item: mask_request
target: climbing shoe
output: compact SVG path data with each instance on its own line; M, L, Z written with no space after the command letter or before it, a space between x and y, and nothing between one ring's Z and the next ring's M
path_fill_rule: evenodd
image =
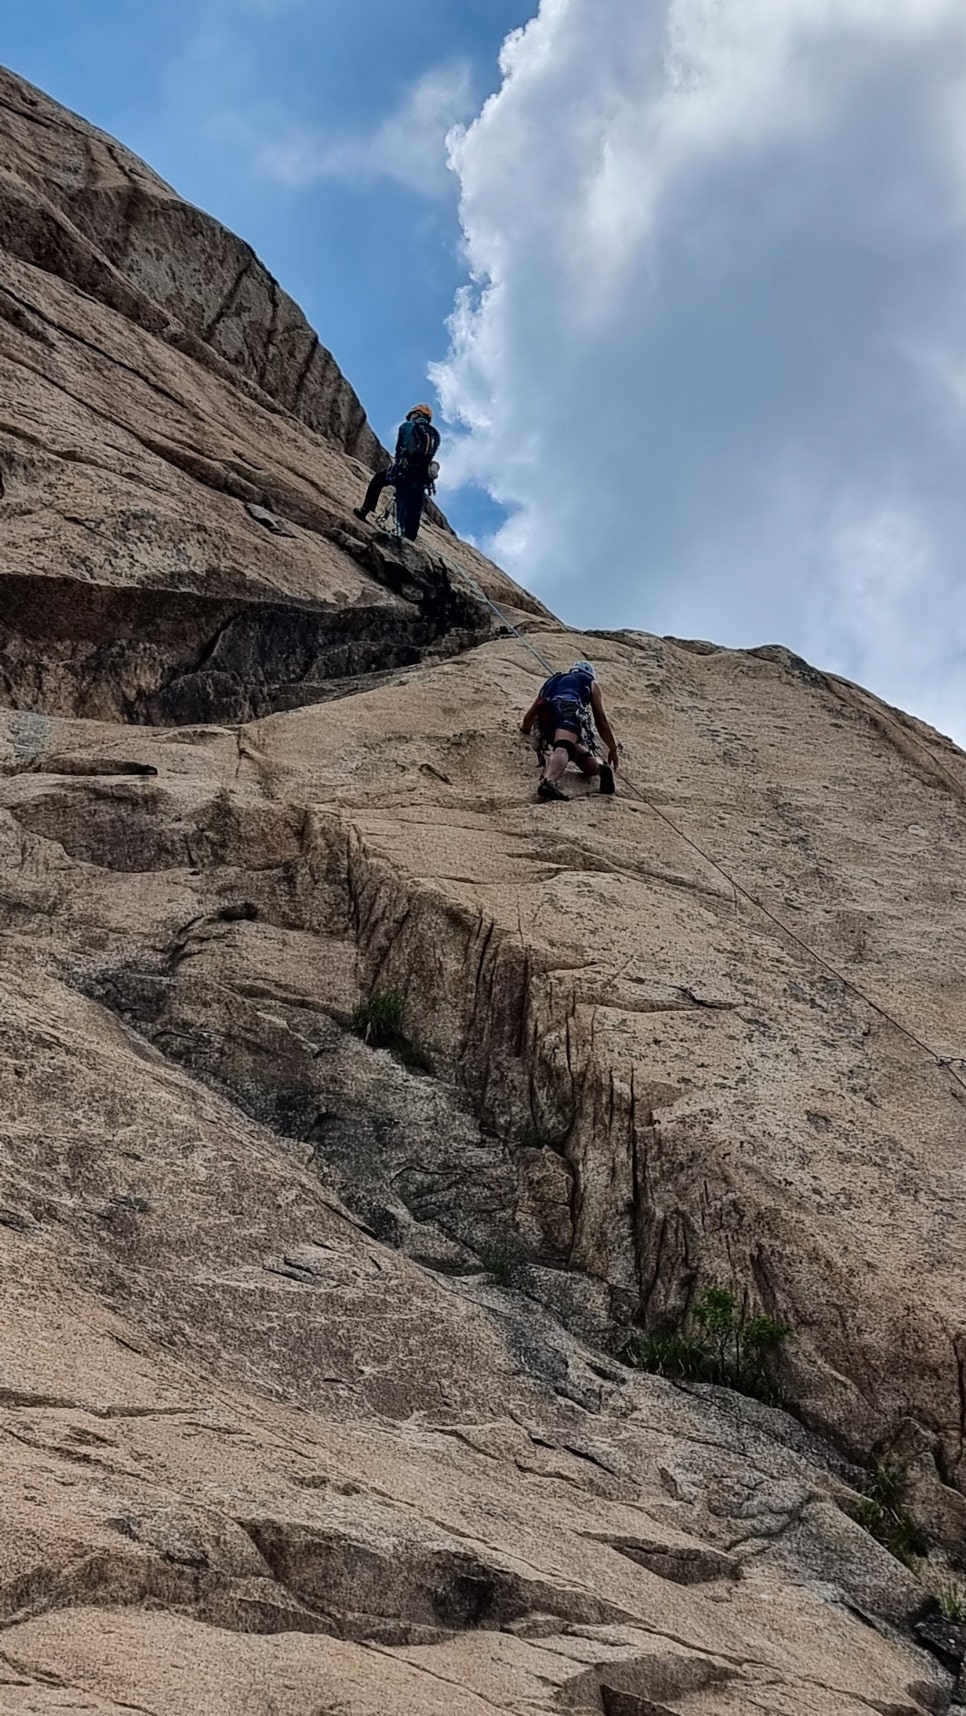
M362 522L368 522L368 512L362 508L358 507L354 507L352 510L353 515Z
M569 797L555 784L543 779L539 784L537 791L537 800L544 801L557 800L567 802Z
M601 763L599 773L599 790L601 794L613 795L616 791L614 772L611 766L607 763Z

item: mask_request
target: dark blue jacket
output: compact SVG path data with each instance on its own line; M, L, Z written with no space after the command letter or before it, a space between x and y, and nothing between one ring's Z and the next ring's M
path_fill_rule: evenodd
M399 426L395 451L395 468L400 479L405 482L429 484L429 467L434 459L440 443L439 432L424 418L408 418Z

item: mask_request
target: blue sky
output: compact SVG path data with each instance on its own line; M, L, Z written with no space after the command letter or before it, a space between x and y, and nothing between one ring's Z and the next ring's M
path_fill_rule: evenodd
M778 641L966 739L966 5L957 0L445 0L402 8L385 0L72 0L34 0L5 21L0 58L135 149L180 190L245 236L303 308L352 381L384 440L411 401L437 386L445 411L441 498L456 522L568 620L587 626L633 626L740 646Z
M498 53L506 33L532 15L529 0L422 0L410 7L386 0L126 0L33 0L25 6L6 8L0 47L2 62L127 144L182 193L244 236L303 308L362 398L379 433L388 438L406 406L427 393L427 363L447 350L445 322L462 278L457 181L445 166L444 137L452 122L470 118L499 82ZM367 168L365 151L390 115L407 116L393 175L377 159ZM431 79L427 112L414 116L408 105L425 79ZM477 524L489 514L479 503L472 509Z

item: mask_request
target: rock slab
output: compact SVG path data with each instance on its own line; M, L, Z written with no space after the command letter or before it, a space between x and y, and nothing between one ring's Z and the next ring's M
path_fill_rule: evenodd
M739 653L633 633L579 637L436 521L401 548L351 518L366 470L383 456L351 387L248 247L181 199L127 151L16 78L2 74L0 200L0 946L5 1004L0 1022L0 1476L0 1712L147 1710L159 1716L534 1716L568 1710L598 1716L911 1716L950 1707L954 1665L923 1621L929 1588L861 1527L863 1462L899 1460L916 1517L952 1562L963 1558L961 1233L966 909L961 883L966 759L938 735L776 648ZM617 1356L629 1330L676 1328L702 1285L716 1281L789 1326L782 1380L798 1417L709 1386L635 1374ZM479 599L478 584L556 667L590 654L625 746L618 798L534 804L534 760L516 731L540 670Z

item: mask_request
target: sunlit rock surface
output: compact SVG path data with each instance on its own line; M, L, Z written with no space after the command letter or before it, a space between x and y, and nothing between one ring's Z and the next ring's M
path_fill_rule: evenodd
M940 1554L963 1559L964 1154L966 758L935 733L779 650L731 652L632 633L578 637L440 524L406 549L358 524L349 511L381 452L336 365L245 245L180 199L123 149L6 73L0 91L0 366L0 950L5 1005L0 1020L0 1430L0 1712L147 1710L161 1716L367 1716L571 1711L599 1716L908 1716L950 1708L956 1672L915 1642L932 1575L916 1576L857 1524L865 1461L907 1465L907 1505ZM619 797L535 805L535 761L516 728L542 674L462 575L468 572L555 667L591 655L624 747ZM726 1391L635 1374L618 1357L631 1330L670 1328L713 1281L789 1326L779 1368L793 1416ZM402 1025L386 1049L349 1028L353 1009L370 996L402 998Z

